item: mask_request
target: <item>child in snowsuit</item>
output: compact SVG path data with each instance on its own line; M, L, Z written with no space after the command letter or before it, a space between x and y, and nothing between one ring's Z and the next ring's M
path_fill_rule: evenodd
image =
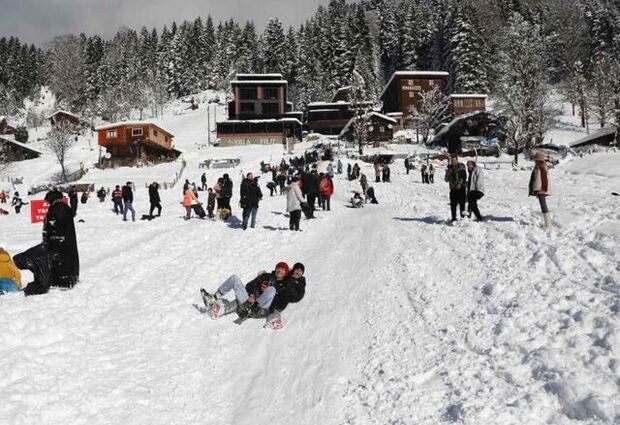
M214 193L212 188L208 188L208 199L207 203L208 217L212 219L214 216L213 212L215 207L216 194Z

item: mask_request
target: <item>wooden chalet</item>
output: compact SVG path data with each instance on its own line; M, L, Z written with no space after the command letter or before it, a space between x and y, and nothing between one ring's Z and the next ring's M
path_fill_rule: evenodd
M398 71L393 74L384 89L380 96L383 103L383 113L390 113L401 112L405 118L411 115L410 108L418 106L421 98L421 94L437 88L445 93L447 80L449 73L442 71Z
M67 124L71 126L77 131L84 129L91 128L90 123L78 116L70 112L62 110L58 110L53 113L47 117L52 127L62 123Z
M394 128L397 124L397 120L375 111L367 113L368 123L368 134L367 143L376 146L383 142L388 142L392 141L393 137ZM345 140L350 143L356 142L353 125L355 118L351 118L339 135L339 138Z
M459 115L466 114L474 112L482 112L486 111L486 103L487 95L483 94L452 94L450 97L453 111L455 115Z
M308 104L307 109L307 119L308 129L313 132L328 135L338 135L354 115L354 111L349 102L341 101L337 102L313 102Z
M292 103L288 102L288 82L282 79L282 74L237 74L235 80L231 81L231 86L234 98L228 105L228 120L217 123L217 136L219 140L219 146L228 146L254 144L263 144L286 143L286 140L301 141L302 135L302 113L292 111Z
M16 127L10 124L8 121L7 117L3 116L0 116L0 135L4 135L13 134L16 132Z
M8 161L8 162L19 161L37 158L41 156L42 152L26 145L26 144L15 141L13 135L0 135L0 155Z
M122 122L100 126L95 129L98 133L98 145L104 147L110 155L109 161L114 165L139 161L160 162L174 160L179 156L180 152L173 148L173 136L170 132L151 122L138 121L134 122Z

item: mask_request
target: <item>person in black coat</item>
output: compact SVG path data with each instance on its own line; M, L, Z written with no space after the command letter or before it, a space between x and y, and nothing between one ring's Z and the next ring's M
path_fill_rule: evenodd
M306 196L307 202L309 206L309 210L306 215L308 219L315 218L314 215L315 206L314 208L315 201L319 193L319 181L318 176L316 170L313 170L312 173L306 173L302 174L302 193Z
M152 216L155 209L158 209L157 216L161 216L161 212L162 208L160 201L161 201L160 196L158 191L159 187L158 182L154 182L148 188L149 192L149 196L150 208L149 215Z
M232 215L232 209L230 203L232 197L233 189L233 183L228 174L223 174L223 182L221 192L221 197L223 201L222 207L227 209L231 212L228 214Z
M122 199L124 204L123 215L123 221L127 221L127 212L131 210L132 216L132 221L136 222L135 221L135 211L132 205L133 203L133 191L131 186L131 182L127 182L125 186L122 187Z
M46 249L45 244L41 243L21 253L15 255L13 258L15 265L21 270L28 270L32 272L34 280L27 285L24 289L25 296L44 294L48 292L50 284L50 272L48 258L48 253Z
M51 286L55 286L71 288L79 281L79 257L72 209L64 203L62 193L56 190L52 190L46 195L45 199L50 205L44 222L43 231L43 243L48 253L48 262L50 270L50 277L49 282Z
M72 186L69 191L68 194L70 206L70 208L74 217L75 217L77 213L78 203L78 196L76 191L74 187Z
M254 178L253 173L248 173L246 177L241 184L240 189L240 205L243 210L243 230L247 230L248 221L251 215L251 222L250 224L251 228L255 228L256 217L260 201L263 195L258 184L257 178Z
M305 268L302 263L296 263L293 267L291 272L286 280L274 283L274 287L276 290L276 294L270 308L270 314L277 313L281 313L287 307L289 303L296 303L302 300L305 294L306 281L304 276Z

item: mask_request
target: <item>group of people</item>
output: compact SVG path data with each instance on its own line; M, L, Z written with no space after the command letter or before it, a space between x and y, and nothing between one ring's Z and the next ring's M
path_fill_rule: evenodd
M63 194L55 189L46 194L45 200L49 205L44 222L42 236L42 242L11 258L7 251L0 248L0 292L12 292L21 290L21 270L28 270L32 272L34 280L26 285L23 291L26 296L46 293L51 286L66 288L71 288L79 282L79 256L74 221L75 215L70 206L65 203Z
M449 183L450 198L451 222L457 221L457 206L458 206L461 218L466 216L470 217L473 212L477 221L483 221L477 203L484 195L484 176L481 169L476 164L476 162L471 160L467 162L467 166L459 162L458 156L454 155L450 157L450 162L446 169L444 180ZM465 210L465 204L467 200L468 206L468 210L466 214Z
M10 206L14 208L16 214L20 214L22 206L28 204L28 202L24 202L17 191L15 191ZM0 191L0 203L4 204L7 203L10 197L8 192ZM8 214L8 211L2 209L4 214Z
M300 226L300 220L303 211L307 219L311 219L315 218L316 204L318 199L318 207L325 211L331 211L331 198L334 193L334 188L332 176L328 173L318 173L315 168L309 173L305 172L300 175L295 175L291 178L291 182L285 189L287 196L286 210L289 214L289 229L295 231L301 231Z
M375 178L375 182L377 183L384 182L390 182L390 173L391 171L388 164L386 163L379 163L378 161L374 163Z
M432 163L428 165L424 164L421 167L421 179L423 184L434 184L434 179L435 169Z
M260 272L258 276L244 285L240 277L236 275L232 275L221 284L215 292L210 293L201 287L200 292L207 311L213 319L236 312L240 320L251 318L266 318L269 323L277 323L282 324L280 315L290 303L296 303L302 300L305 294L306 283L305 276L305 266L301 263L295 263L291 270L286 262L278 262L272 272ZM234 299L230 300L225 297L231 290L234 294Z

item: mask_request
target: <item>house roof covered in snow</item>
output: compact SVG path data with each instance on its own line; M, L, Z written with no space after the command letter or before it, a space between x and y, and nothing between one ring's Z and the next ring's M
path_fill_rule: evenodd
M238 80L234 80L230 81L231 85L245 85L243 84L252 85L256 85L261 84L266 85L270 84L287 85L289 81L283 80L272 80L266 79L246 80L242 80L236 79Z
M569 145L572 148L576 148L593 144L604 142L611 142L615 136L616 131L616 127L607 127L587 136L582 138L575 141Z
M124 122L119 122L102 125L95 128L95 131L105 130L117 128L121 127L142 126L153 126L158 128L158 129L172 137L174 137L174 135L160 126L158 123L150 121L122 121Z
M280 80L284 79L282 73L273 73L251 74L247 74L241 73L236 75L236 80L274 80L272 79Z
M70 112L63 110L57 110L55 111L46 118L49 119L50 119L59 114L66 115L82 121L82 118Z
M33 152L39 155L43 155L43 152L37 149L31 147L23 143L16 141L12 135L0 135L0 143L9 143L15 145L19 147Z
M267 119L233 120L227 120L218 122L218 124L223 123L263 123L284 122L295 122L299 124L300 125L302 125L302 123L299 119L295 118L285 117L285 118L271 119Z
M376 111L372 111L367 114L366 113L366 117L373 117L373 116L378 118L389 122L392 124L397 124L397 120L396 120ZM352 117L347 123L340 133L340 137L341 136L347 133L349 128L353 123L355 121L356 117Z
M392 75L380 95L380 98L382 98L388 88L389 88L396 77L409 77L413 78L426 77L433 77L448 78L449 73L445 71L395 71Z
M451 94L450 97L453 98L457 99L466 98L478 98L485 99L489 96L485 94Z

